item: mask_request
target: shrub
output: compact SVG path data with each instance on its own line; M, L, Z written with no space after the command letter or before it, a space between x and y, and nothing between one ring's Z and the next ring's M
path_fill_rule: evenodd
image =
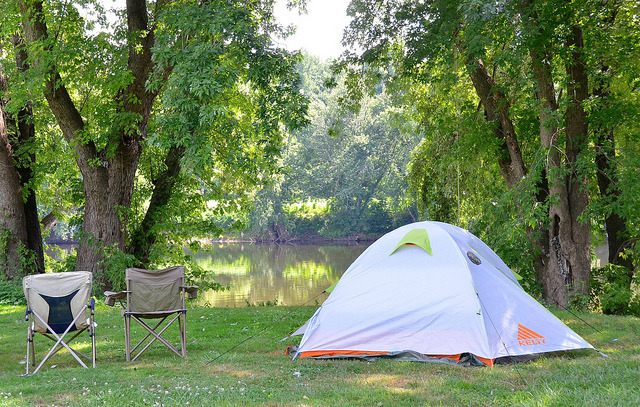
M634 291L634 286L638 283L630 277L631 273L624 267L608 263L605 267L593 269L591 279L591 300L595 307L600 308L604 314L625 315L631 315L640 316L640 299Z
M26 305L26 299L23 292L21 280L10 280L8 281L0 281L0 304L22 305Z

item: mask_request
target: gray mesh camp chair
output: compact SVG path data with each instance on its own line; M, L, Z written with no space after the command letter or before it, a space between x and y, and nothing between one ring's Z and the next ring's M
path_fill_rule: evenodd
M127 268L125 277L127 290L116 293L107 291L105 301L107 305L114 306L116 299L122 303L125 327L126 357L127 361L134 361L157 340L161 342L177 355L186 357L186 298L193 299L197 297L197 286L185 286L185 269L182 265L161 270L147 270L135 268ZM181 349L179 350L161 335L177 320L178 322ZM132 349L131 344L131 323L132 319L144 328L146 335ZM150 319L160 319L154 326L149 325L145 320ZM138 353L134 354L150 337L151 339ZM161 325L168 319L170 320L160 329Z
M66 348L82 367L88 368L81 358L91 361L93 367L95 367L96 358L94 317L95 303L91 297L92 279L92 273L85 271L50 273L26 276L23 280L23 289L27 302L26 319L28 323L28 335L26 373L29 374L29 368L36 365L36 359L34 341L36 334L40 334L56 343L33 371L33 375L41 369L45 362L62 349ZM91 346L92 356L89 357L72 348L70 343L87 329L91 339Z

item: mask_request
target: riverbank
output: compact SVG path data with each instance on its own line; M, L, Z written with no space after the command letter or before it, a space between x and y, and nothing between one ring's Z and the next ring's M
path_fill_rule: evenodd
M403 406L426 405L471 406L509 405L542 406L599 405L640 406L640 320L632 317L616 317L585 313L555 313L584 338L610 356L604 359L594 351L581 351L548 356L524 364L491 368L471 368L397 361L364 362L356 360L292 360L283 354L287 345L297 343L299 339L277 342L307 320L315 311L315 307L293 307L191 308L187 315L187 359L175 357L156 343L135 363L124 361L124 338L120 310L99 304L96 312L98 361L95 369L81 369L65 350L35 376L20 377L24 370L26 326L23 306L0 306L1 343L0 404L15 406L51 405L64 406L90 405L235 406ZM40 336L35 345L45 343ZM175 335L164 335L175 341Z
M270 244L285 244L308 245L339 244L347 245L352 244L372 243L381 237L380 235L367 235L357 234L344 237L326 237L316 234L311 235L295 236L285 238L279 238L272 236L248 236L243 235L237 236L229 236L213 239L207 239L202 242L215 243L247 243Z

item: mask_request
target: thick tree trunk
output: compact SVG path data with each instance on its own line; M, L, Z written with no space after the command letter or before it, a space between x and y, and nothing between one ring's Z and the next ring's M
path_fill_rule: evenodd
M589 295L591 237L589 220L580 220L588 204L587 177L579 168L587 145L587 126L586 115L581 104L588 98L588 81L582 59L583 48L582 33L579 27L572 27L568 37L566 47L571 52L566 62L568 105L564 118L565 132L565 145L561 143L560 130L561 126L557 114L559 107L556 97L551 62L553 58L545 33L538 24L538 16L530 10L526 1L521 8L521 13L533 35L529 48L538 97L541 102L540 117L540 142L546 153L546 169L549 186L549 224L548 235L549 257L542 279L544 299L549 303L565 307L572 297L578 295Z
M546 266L540 276L543 289L543 296L546 302L565 306L567 302L566 287L567 281L563 275L565 266L562 260L558 258L558 253L562 256L562 246L559 240L558 233L559 220L565 217L554 219L555 214L565 207L562 202L566 203L567 197L561 174L562 160L558 144L559 126L555 114L558 109L552 72L551 62L553 57L550 53L531 48L530 53L532 61L532 67L537 87L537 93L542 105L540 111L540 142L547 153L546 167L549 183L549 195L553 202L559 202L551 206L550 213L550 226L546 239L550 253Z
M556 214L552 213L554 218L558 215L562 223L558 225L558 234L562 247L562 256L557 257L566 259L568 268L564 270L568 274L568 292L570 296L580 295L589 296L591 268L591 229L590 220L582 218L589 203L588 188L588 177L585 171L580 168L584 162L588 146L588 133L587 115L582 105L589 98L588 79L583 59L584 46L583 42L582 31L578 26L573 26L567 42L567 49L571 50L571 59L567 61L566 67L567 75L569 80L567 86L568 104L565 116L566 136L567 142L565 154L570 171L566 176L564 186L567 190L568 199L564 208ZM556 225L551 225L553 230Z
M136 172L141 152L140 142L146 135L146 129L152 107L159 89L147 90L146 85L153 70L152 51L155 40L153 27L149 27L146 0L127 0L127 19L130 35L128 67L132 75L132 82L114 97L118 112L125 117L138 117L137 123L124 123L110 130L108 146L99 151L93 140L79 142L79 137L85 132L86 126L54 64L46 65L45 97L67 142L75 148L76 162L82 174L85 199L83 227L77 256L76 269L96 272L105 269L103 248L111 246L124 251L127 239L128 211L132 197ZM42 0L19 0L27 41L31 43L48 39L47 27L43 13ZM164 73L164 80L170 75L168 71Z
M0 235L7 248L0 247L0 259L4 259L8 277L16 277L20 273L25 274L29 273L44 272L44 256L42 238L37 209L36 196L31 184L33 175L31 167L35 161L35 154L24 147L34 142L35 134L31 106L27 105L20 110L17 115L9 115L5 109L7 99L2 99L0 103L0 196L2 210L0 212ZM16 65L19 70L24 71L28 69L26 62L27 58L18 35L14 35L13 41L16 52ZM0 65L0 91L4 91L8 88L7 77L1 72L2 68ZM17 153L20 149L24 149L21 153Z
M15 165L12 152L12 147L8 137L7 118L5 110L5 100L0 99L0 270L5 270L6 276L11 279L19 275L21 268L20 249L27 246L27 236L22 191L18 172ZM0 90L6 89L6 78L0 70Z
M25 219L27 236L27 246L33 255L34 259L33 271L41 273L45 273L44 264L44 252L42 235L37 206L36 192L32 188L31 183L33 176L32 166L37 162L34 152L23 153L21 159L17 166L21 185L23 192L26 196L24 204ZM20 110L17 116L17 144L13 146L16 150L19 146L27 146L33 143L36 138L32 107L27 105ZM16 62L18 69L25 73L28 70L27 59L27 54L21 39L18 35L14 35L13 42L16 52Z

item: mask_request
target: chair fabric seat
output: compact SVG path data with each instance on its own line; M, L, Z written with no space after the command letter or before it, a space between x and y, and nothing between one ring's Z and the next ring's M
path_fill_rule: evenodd
M27 303L28 338L26 370L29 375L29 366L36 366L36 359L34 341L37 332L55 343L32 373L37 373L47 361L60 350L65 349L84 367L88 367L80 358L84 358L91 361L94 368L96 358L95 335L93 319L94 311L94 301L91 297L92 281L92 273L85 271L50 273L30 275L23 278L23 289ZM84 355L76 348L71 348L71 342L87 329L91 340L91 357ZM74 335L68 335L75 331Z
M131 299L129 307L129 312L134 313L140 313L145 314L149 312L166 311L181 309L182 303L180 293L181 282L178 280L167 284L147 284L132 282L130 286L131 294Z
M90 296L92 283L92 273L84 271L75 271L73 272L49 273L44 274L30 275L23 278L23 290L30 308L38 313L56 331L62 329L62 333L79 313L83 313L76 321L74 330L85 329L88 325L85 307ZM32 321L34 332L45 333L49 330L42 320L36 318ZM60 327L66 324L63 329ZM54 327L51 323L59 327Z

